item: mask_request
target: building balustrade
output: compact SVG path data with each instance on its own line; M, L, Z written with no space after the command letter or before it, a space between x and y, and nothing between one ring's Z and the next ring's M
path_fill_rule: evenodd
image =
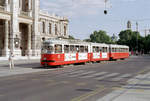
M0 11L4 11L5 10L5 6L0 6Z
M32 14L31 13L33 12L29 11L22 11L21 9L20 14L20 15L32 17Z

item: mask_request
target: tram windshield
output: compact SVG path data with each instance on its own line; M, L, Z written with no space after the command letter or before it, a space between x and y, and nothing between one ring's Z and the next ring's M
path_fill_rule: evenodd
M54 52L54 47L52 45L45 43L44 43L41 50L41 53L44 54L46 53L49 54Z

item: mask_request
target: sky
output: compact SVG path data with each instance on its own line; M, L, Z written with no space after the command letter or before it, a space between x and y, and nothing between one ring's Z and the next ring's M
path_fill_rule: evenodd
M106 31L108 35L112 36L113 34L118 35L121 30L125 30L127 26L127 21L130 20L132 24L132 30L136 30L136 22L138 22L138 27L141 34L143 36L145 35L144 30L145 29L150 29L150 0L107 0L106 7L108 14L106 15L104 14L105 6L105 0L40 0L40 6L41 10L43 10L47 11L51 14L52 13L54 13L60 16L64 16L68 18L69 20L69 34L79 39L85 39L89 38L90 34L94 31L102 30ZM147 33L148 35L148 30Z

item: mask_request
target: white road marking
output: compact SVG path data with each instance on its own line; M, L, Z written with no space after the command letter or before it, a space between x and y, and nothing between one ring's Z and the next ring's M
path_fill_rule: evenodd
M110 73L112 74L104 75L105 76L94 78L97 80L101 80L105 78L112 77L120 74L118 73Z
M91 71L87 72L84 72L79 74L68 76L71 77L75 77L85 75L90 74L95 72L97 71Z
M126 74L122 75L116 78L111 79L111 81L119 81L125 78L131 77L133 75L129 74Z
M109 73L107 72L98 72L100 73L96 73L94 74L81 77L79 78L91 78L97 76L103 75Z
M80 70L78 71L74 71L63 74L61 75L67 76L65 75L69 76L67 75L72 75L80 73L85 72L84 70Z

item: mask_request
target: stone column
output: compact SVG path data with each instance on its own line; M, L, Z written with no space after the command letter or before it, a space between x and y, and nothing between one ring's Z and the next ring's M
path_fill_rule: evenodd
M19 9L20 7L20 13L22 10L22 0L18 1L20 2Z
M33 27L32 40L32 52L33 56L37 56L35 55L39 53L37 52L40 52L40 50L36 48L37 43L38 41L37 42L37 37L40 36L39 29L38 30L39 20L39 4L40 4L39 0L31 0L34 2L32 4L33 8L32 6L33 10L33 13L32 11L33 17Z
M8 26L9 28L8 21L7 19L5 22L5 39L4 46L3 55L7 57L9 56L8 44L8 40L9 34L8 36L9 32L9 30Z
M30 56L32 55L31 52L32 54L31 49L31 31L32 33L31 29L32 31L31 24L29 24L28 27L28 37L27 50L27 55Z
M8 11L8 0L5 0L5 10Z

